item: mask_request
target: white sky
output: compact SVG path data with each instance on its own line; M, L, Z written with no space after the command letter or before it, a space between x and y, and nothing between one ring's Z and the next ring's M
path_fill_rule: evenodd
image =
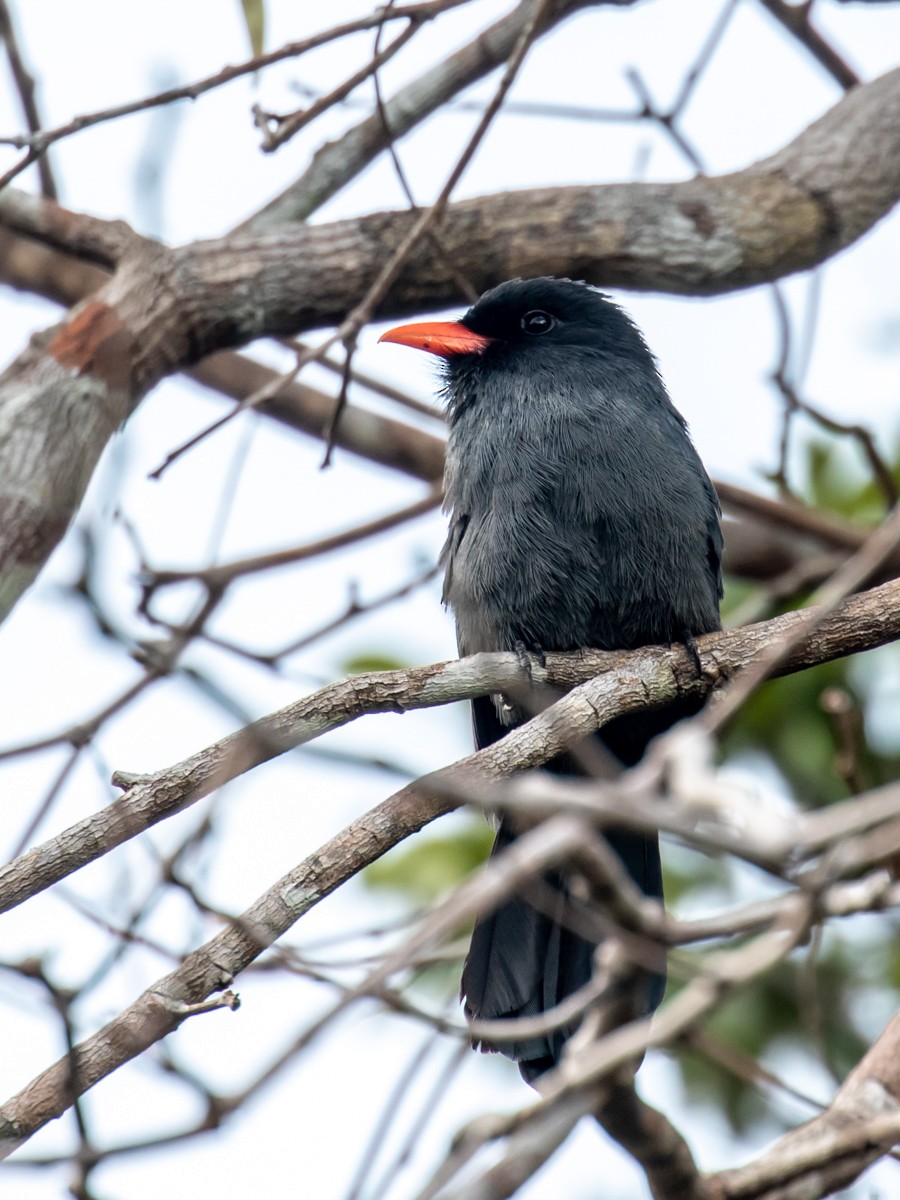
M235 423L154 483L146 477L169 450L222 412L221 403L190 384L172 380L150 395L105 458L80 521L104 526L118 505L135 525L155 566L203 564L233 457L253 431L222 548L224 558L305 541L399 506L420 493L419 485L340 454L332 471L320 472L321 446L261 422ZM349 73L372 44L368 36L231 85L190 104L94 128L58 146L53 160L68 207L128 221L173 243L221 234L295 178L319 143L360 118L360 108L336 110L274 156L261 155L249 107L296 108L295 82L322 88ZM94 1176L100 1195L135 1198L228 1189L238 1194L342 1196L394 1079L423 1036L412 1023L360 1014L347 1018L221 1134L160 1153L113 1160ZM238 2L125 4L115 0L17 0L15 14L48 124L202 76L247 56ZM712 301L641 295L620 296L642 326L711 474L761 488L761 472L775 465L778 408L766 381L777 347L771 297L758 289ZM394 789L393 778L293 755L231 785L215 803L216 837L202 886L212 902L237 911L346 823ZM124 651L99 640L88 617L59 590L78 568L78 541L73 534L0 632L0 722L4 746L58 728L91 712L137 675ZM738 168L782 145L838 98L838 89L751 0L743 1L685 116L684 128L713 172ZM637 65L662 105L672 97L722 5L659 0L627 10L597 8L567 23L534 50L513 92L516 99L608 107L634 104L623 70ZM807 392L826 410L873 424L892 445L897 440L897 275L900 223L895 216L827 269ZM629 179L642 146L648 178L685 178L689 168L654 129L506 116L499 119L457 193L460 198L515 186ZM264 650L316 626L346 601L348 580L373 597L411 575L417 560L434 560L444 532L436 515L319 566L291 568L235 588L216 630ZM435 585L319 644L281 680L198 647L191 654L255 716L287 702L322 679L335 678L350 655L374 648L413 664L453 655L452 630ZM167 683L107 726L98 742L99 764L80 767L38 834L41 840L106 802L110 770L160 769L229 731L234 718L181 683ZM250 975L238 982L243 1009L192 1020L172 1039L173 1051L228 1090L254 1076L324 1003L324 991ZM376 752L422 772L468 752L468 723L462 709L370 719L328 743L355 753ZM59 979L78 981L102 954L104 939L51 892L4 918L3 959L46 952ZM95 1088L88 1109L100 1142L178 1126L188 1101L144 1059ZM510 1064L470 1056L394 1196L407 1196L467 1114L522 1104L528 1096ZM37 989L29 996L0 973L0 1100L24 1084L61 1051ZM524 1193L526 1197L589 1196L602 1177L610 1199L641 1194L634 1167L587 1126ZM895 65L900 38L900 7L821 4L815 18L865 79ZM145 842L166 851L198 818L192 810L67 882L70 891L111 913L136 901L153 861ZM400 145L418 200L435 195L477 119L471 112L437 116ZM388 93L506 8L487 2L465 7L426 31L382 75ZM355 883L314 910L294 933L297 944L385 919L389 906ZM169 967L150 952L131 956L78 1014L86 1031L108 1018ZM61 759L56 754L0 766L0 789L15 841ZM267 48L368 10L363 3L302 4L267 0ZM316 216L324 220L403 204L391 167L380 161ZM366 333L358 365L429 396L434 372L426 358L376 344L378 327ZM148 633L133 617L135 565L121 529L113 532L102 584L111 609L131 633ZM1 290L0 351L10 361L31 333L56 319L53 305ZM718 1115L705 1111L686 1121L702 1166L727 1162L735 1150ZM65 1171L42 1174L6 1169L0 1176L0 1197L41 1200L65 1194ZM677 1073L662 1056L651 1056L640 1075L647 1098L684 1118ZM150 921L149 932L175 947L205 931L172 899ZM49 1153L72 1144L69 1117L35 1136L23 1154ZM0 133L19 131L21 119L0 69ZM167 149L158 192L147 185L148 145ZM791 308L802 316L810 281L798 277L785 285Z

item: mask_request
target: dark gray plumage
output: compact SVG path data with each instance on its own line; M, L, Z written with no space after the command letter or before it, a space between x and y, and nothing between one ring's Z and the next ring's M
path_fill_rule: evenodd
M450 427L445 482L450 527L445 552L445 600L454 610L461 655L487 650L572 650L584 647L613 649L682 641L718 627L721 590L719 506L714 491L638 329L619 307L590 287L564 279L510 280L482 296L459 323L471 340L458 346L450 333L444 349L423 339L425 329L449 331L448 325L406 327L420 332L414 344L442 355ZM558 874L546 877L539 909L518 895L478 921L461 983L468 1014L485 1019L533 1015L553 1006L590 979L595 939L577 934L568 880ZM695 707L681 707L617 719L598 736L621 763L632 766L641 756L649 740ZM608 839L644 893L662 898L658 839L612 830ZM493 1047L519 1061L524 1077L532 1079L558 1059L566 1033ZM504 734L505 708L486 697L472 704L477 745L488 745ZM648 976L646 1009L659 1004L665 980ZM549 765L552 771L579 770L569 759ZM495 850L510 842L512 833L501 825Z
M542 649L623 648L670 641L718 627L720 534L715 493L638 330L620 308L586 286L553 278L508 282L485 294L460 322L468 328L497 341L480 354L449 357L445 367L450 426L445 483L450 528L446 551L445 599L454 609L461 653L514 648L517 641ZM547 333L529 336L519 325L528 311L545 311L557 321Z

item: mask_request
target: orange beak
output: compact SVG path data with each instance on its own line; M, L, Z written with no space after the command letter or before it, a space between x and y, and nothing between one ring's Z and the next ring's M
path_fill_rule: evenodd
M482 353L494 339L479 335L457 322L425 322L405 325L394 328L386 332L379 338L379 342L391 342L416 348L446 358L463 354Z

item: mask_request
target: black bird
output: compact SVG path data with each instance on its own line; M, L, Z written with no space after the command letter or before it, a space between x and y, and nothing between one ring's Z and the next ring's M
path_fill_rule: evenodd
M451 518L445 551L444 601L454 610L460 655L497 650L537 653L593 647L609 650L680 641L692 648L694 636L720 627L722 541L717 497L640 331L620 307L592 287L562 278L513 279L485 293L459 322L434 322L397 327L380 339L423 349L441 357L450 428L445 477L445 504ZM518 894L477 922L461 981L468 1015L481 1020L541 1014L589 981L597 940L565 912L573 903L564 872L545 876L539 905ZM614 719L597 736L622 767L637 763L652 738L700 706L689 701L670 708ZM658 838L611 829L608 840L643 893L663 899ZM557 1061L570 1030L491 1047L518 1061L523 1075L530 1082ZM527 715L499 696L472 702L477 747L491 744ZM664 975L646 975L644 1011L652 1012L662 998ZM584 773L570 754L548 765L558 773ZM515 837L507 822L500 823L494 852Z

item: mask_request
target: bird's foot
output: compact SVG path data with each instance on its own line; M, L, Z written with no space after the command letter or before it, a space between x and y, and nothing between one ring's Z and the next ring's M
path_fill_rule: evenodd
M536 642L529 647L522 639L517 639L513 647L519 666L527 676L530 682L534 683L534 669L535 663L543 671L546 667L546 658L543 648Z
M689 630L682 631L680 640L685 648L692 663L695 669L696 675L698 680L703 678L703 667L698 645L696 638Z

